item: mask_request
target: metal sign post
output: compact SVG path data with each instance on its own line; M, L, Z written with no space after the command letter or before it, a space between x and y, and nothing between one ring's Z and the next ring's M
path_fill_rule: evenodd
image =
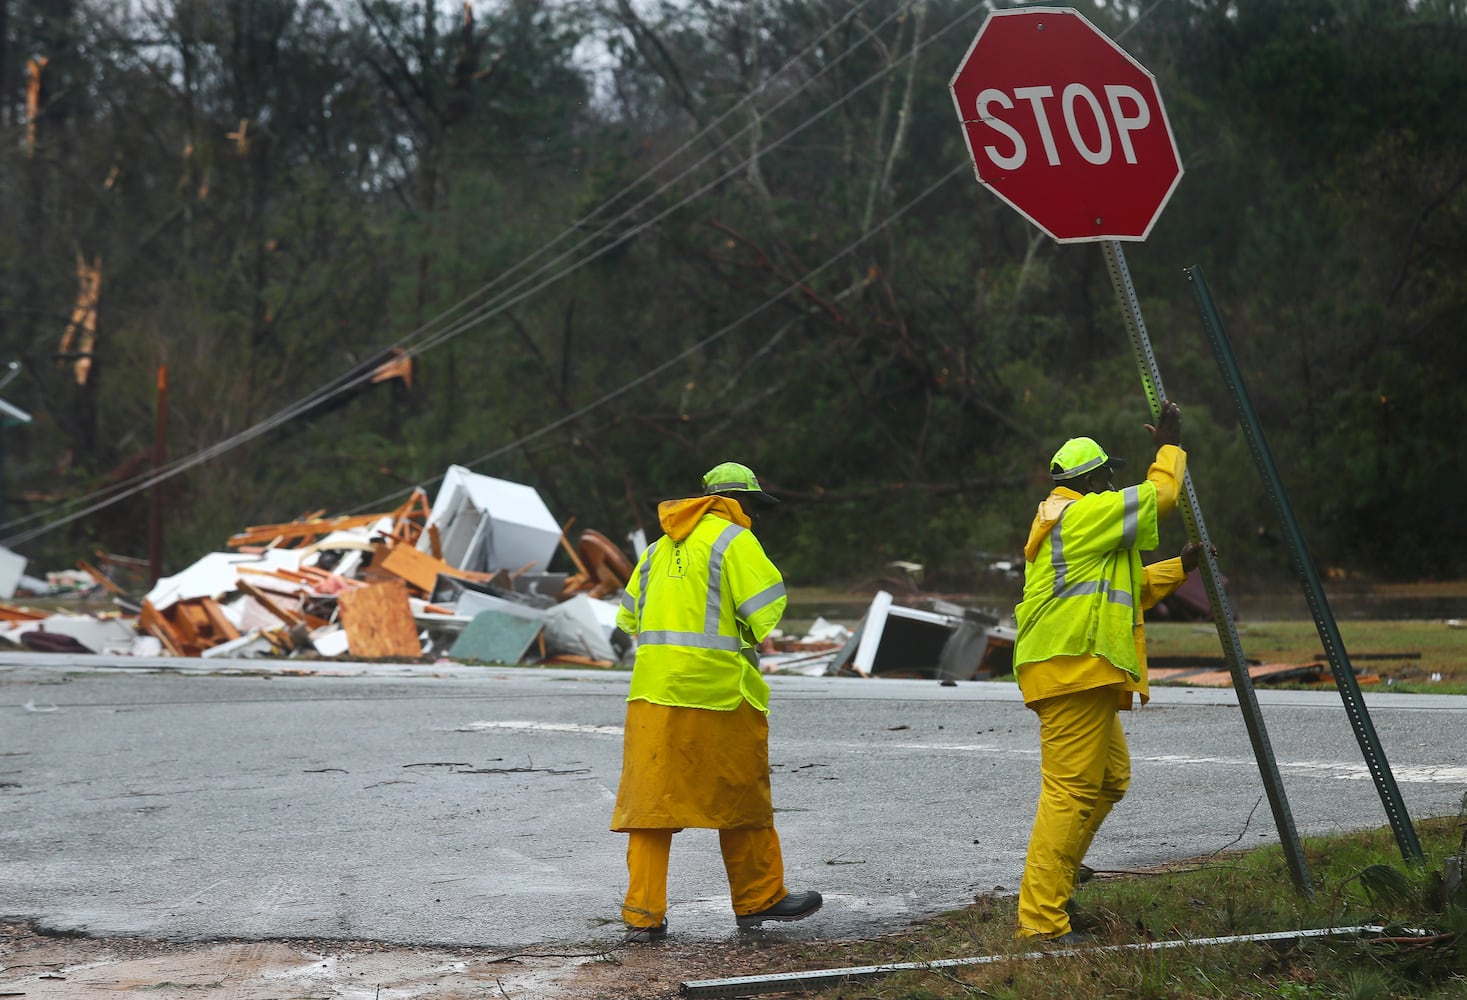
M1313 898L1312 881L1247 666L1230 604L1221 583L1220 573L1190 475L1184 474L1182 511L1190 539L1201 544L1201 569L1215 623L1288 865L1296 887L1307 897ZM1158 419L1165 392L1120 242L1108 240L1101 246L1139 364L1142 381L1154 421Z
M1404 859L1420 863L1424 856L1398 788L1374 729L1319 578L1290 505L1220 319L1199 268L1186 269L1205 329L1220 371L1232 397L1251 452L1290 547L1291 561L1301 582L1338 689L1369 770L1388 817Z

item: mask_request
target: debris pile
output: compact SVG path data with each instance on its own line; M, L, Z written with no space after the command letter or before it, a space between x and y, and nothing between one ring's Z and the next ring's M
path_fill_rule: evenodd
M574 547L533 487L474 473L455 465L448 470L432 506L421 489L391 512L327 518L321 510L285 523L251 526L228 539L226 552L211 552L180 573L159 579L139 601L97 568L82 563L85 576L110 593L122 611L101 616L51 613L0 603L0 637L34 650L188 657L349 657L355 660L447 658L463 662L560 663L608 667L625 661L631 642L614 627L617 603L633 562L610 538L592 530L582 531ZM567 553L575 572L551 572L550 563L559 550ZM20 582L24 561L10 575Z
M767 672L902 678L933 678L943 681L975 680L1006 676L1012 672L1012 649L1016 631L1011 619L1006 621L994 612L965 607L937 598L922 598L920 607L898 605L889 591L879 590L855 630L817 618L806 637L798 641L776 638L761 658L761 669Z
M330 517L318 510L287 522L247 527L179 573L150 582L144 561L99 552L97 562L41 580L24 575L25 559L0 547L0 638L33 651L186 658L270 658L567 665L595 667L630 666L634 643L614 623L635 559L600 531L581 530L573 546L567 534L574 520L559 525L535 488L450 466L432 503L419 488L395 511ZM920 607L899 606L887 590L879 590L856 629L818 618L803 637L774 632L760 651L763 672L862 677L932 677L946 682L1008 675L1014 631L995 614L931 598L912 598ZM39 610L7 603L18 591L64 598L84 589L112 601L117 610L91 614ZM923 567L895 563L915 585ZM646 542L638 531L628 537L638 554ZM568 571L551 570L552 560L563 553Z

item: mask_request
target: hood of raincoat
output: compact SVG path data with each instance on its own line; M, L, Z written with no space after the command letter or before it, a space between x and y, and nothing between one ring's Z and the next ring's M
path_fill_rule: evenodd
M658 507L659 521L666 535L675 541L686 539L705 515L712 514L747 529L753 525L738 503L723 496L706 496L686 499L663 501Z
M1081 494L1066 487L1057 487L1038 507L1024 550L1026 561L1033 561L1063 512L1070 504L1081 498Z

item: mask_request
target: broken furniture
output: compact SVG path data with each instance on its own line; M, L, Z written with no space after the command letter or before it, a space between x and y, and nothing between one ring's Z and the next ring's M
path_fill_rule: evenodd
M994 671L1002 661L1001 651L1006 644L1011 651L1014 631L992 613L931 599L928 610L895 604L891 592L878 591L843 655L836 658L835 670L848 670L864 676L876 676L970 680L999 674L984 674L985 666Z

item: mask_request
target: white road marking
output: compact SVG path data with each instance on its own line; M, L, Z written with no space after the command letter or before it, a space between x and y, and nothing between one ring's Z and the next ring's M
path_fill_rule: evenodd
M563 732L611 736L621 736L625 732L622 726L540 722L528 720L504 720L502 721L480 721L469 723L461 727L458 731L477 731L498 729L524 731Z
M578 733L606 736L622 736L625 730L621 726L541 722L529 720L475 721L462 727L459 731L506 730ZM1391 768L1395 781L1405 783L1467 783L1467 767L1442 764L1397 766ZM1281 769L1341 780L1365 780L1372 777L1365 763L1316 761L1277 761ZM892 745L890 749L904 750L1001 754L1020 756L1038 756L1038 749L1018 748L981 744L943 744L906 743ZM1133 763L1154 763L1168 765L1219 765L1227 767L1257 767L1252 758L1172 755L1133 756ZM873 749L871 744L845 744L843 748L864 751Z
M1277 761L1281 770L1295 771L1338 780L1368 780L1371 776L1368 767L1362 762L1294 761ZM1443 764L1427 765L1391 766L1391 772L1398 783L1467 783L1467 767ZM1171 755L1133 756L1133 763L1143 762L1170 765L1215 765L1253 768L1257 766L1253 758ZM1025 749L977 744L909 744L897 744L893 749L1009 754L1018 756L1039 754L1037 749ZM870 747L853 747L857 749L870 749Z

